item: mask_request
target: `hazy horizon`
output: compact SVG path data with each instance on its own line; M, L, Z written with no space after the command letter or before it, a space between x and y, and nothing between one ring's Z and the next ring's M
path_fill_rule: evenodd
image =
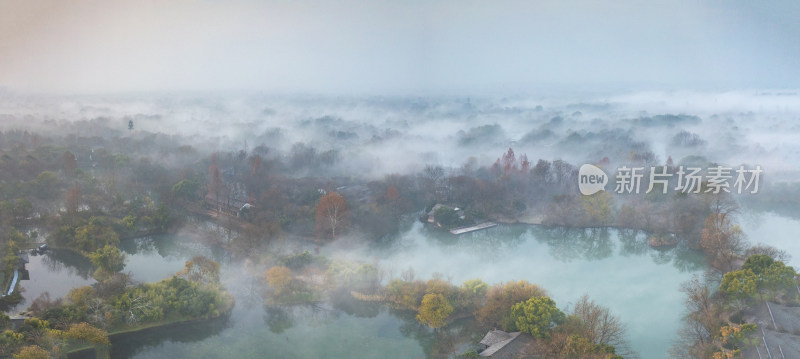
M800 27L796 27L800 3L789 1L771 1L757 5L742 1L709 2L685 1L658 1L642 3L615 1L602 3L582 0L531 3L518 1L481 2L429 1L392 2L236 1L227 2L182 0L165 3L154 1L8 1L0 4L0 87L13 92L75 94L247 91L296 94L353 95L497 94L564 92L568 93L683 90L722 91L748 89L790 89L799 87Z

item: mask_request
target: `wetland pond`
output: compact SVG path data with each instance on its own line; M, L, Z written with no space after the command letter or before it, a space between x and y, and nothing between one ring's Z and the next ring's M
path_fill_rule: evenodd
M323 255L375 262L392 277L412 267L417 278L427 279L438 272L458 285L467 279L480 278L490 284L524 279L545 288L561 309L565 309L584 294L613 311L626 324L631 348L643 358L666 358L668 350L676 338L684 312L683 295L679 290L681 283L704 271L707 264L700 253L681 246L667 249L651 249L643 232L609 229L576 229L523 225L506 225L458 236L431 229L416 221L387 245L366 249L322 248ZM206 255L220 262L224 284L237 300L231 315L204 323L193 323L128 335L113 341L113 358L257 358L428 358L469 349L483 335L470 319L459 320L437 333L416 323L412 313L392 310L383 305L344 299L311 306L267 307L258 290L260 278L249 274L242 262L231 260L222 250L197 243L192 236L177 234L124 240L121 247L127 254L126 270L137 281L156 281L170 276L182 269L185 261L195 255ZM64 296L72 287L93 284L91 263L77 256L57 251L50 251L44 255L32 256L28 268L31 279L21 282L26 300L15 309L25 308L31 299L48 290L52 298ZM770 213L761 213L746 218L741 225L752 243L766 243L793 253L800 251L790 233L800 233L800 221ZM799 257L790 262L797 267Z

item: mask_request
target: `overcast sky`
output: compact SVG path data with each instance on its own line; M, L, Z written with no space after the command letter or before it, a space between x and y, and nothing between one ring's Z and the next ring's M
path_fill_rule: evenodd
M0 87L24 91L89 92L253 90L290 93L381 94L450 91L514 91L555 87L587 89L604 87L650 89L800 88L800 1L695 0L560 1L441 1L283 1L205 0L1 0L0 5Z

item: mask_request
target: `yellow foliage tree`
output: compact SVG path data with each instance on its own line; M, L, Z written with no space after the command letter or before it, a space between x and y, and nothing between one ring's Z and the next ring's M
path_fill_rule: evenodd
M416 319L422 323L434 328L439 328L445 325L447 319L454 309L447 299L440 294L426 294L423 298Z
M74 324L64 333L64 337L67 339L85 342L96 345L109 345L110 343L107 332L101 329L95 327L87 323L83 322L82 323Z
M16 359L50 359L50 352L38 346L33 345L31 346L27 346L22 348L19 353L15 354L13 357Z
M292 274L290 269L284 266L273 266L264 273L264 278L270 287L274 289L276 293L282 293L288 289L292 281Z
M611 224L613 216L612 209L612 196L606 191L601 191L589 196L581 196L581 201L589 223L595 225L607 225Z

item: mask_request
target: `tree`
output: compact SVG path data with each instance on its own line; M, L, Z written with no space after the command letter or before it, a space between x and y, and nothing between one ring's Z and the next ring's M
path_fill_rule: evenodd
M749 248L745 251L744 256L749 258L751 256L757 254L761 254L766 255L777 261L780 261L786 263L790 261L792 257L785 251L762 243L756 245Z
M426 282L425 294L439 294L443 295L447 299L451 299L455 293L456 289L449 281L442 279L440 274L436 273L433 278Z
M132 131L134 128L134 124L132 120L129 120L127 126L129 131Z
M110 343L107 332L101 329L95 327L87 323L83 322L82 323L74 324L63 335L68 339L75 340L96 345L109 345Z
M470 308L478 308L482 305L488 291L489 285L481 279L472 279L464 282L458 290L459 301L460 306Z
M388 203L392 203L395 201L399 199L400 195L399 196L399 192L397 189L394 185L389 185L386 192L384 196L384 198Z
M725 274L719 288L720 291L737 299L745 299L751 297L756 293L756 289L758 285L759 279L753 271L749 269L742 269L740 270L732 271Z
M77 168L77 160L74 154L70 151L66 151L62 157L62 166L64 173L68 176L74 176Z
M762 286L768 290L777 291L784 289L793 288L797 274L793 268L784 264L785 263L776 261L766 268L761 275L762 282Z
M604 190L589 196L580 196L587 219L588 224L604 226L608 225L612 222L613 212L612 214L613 200L610 194Z
M761 254L756 254L748 257L745 261L741 269L748 269L753 271L753 273L760 277L767 269L769 267L774 264L775 260L769 256Z
M320 199L316 209L316 219L317 229L321 234L330 235L331 239L335 239L337 230L347 225L349 213L347 204L343 196L336 192L331 192Z
M527 155L523 154L520 158L520 170L522 174L528 174L529 171L531 167L531 163L528 159Z
M80 206L80 202L81 192L79 186L76 185L69 190L66 196L65 202L65 206L68 212L73 213L77 212Z
M486 300L486 304L475 313L478 320L484 327L500 327L506 330L511 330L514 324L509 314L510 309L514 304L525 301L532 297L547 295L546 291L536 285L523 280L516 282L508 282L495 285L488 289Z
M511 330L517 330L528 333L537 338L547 338L552 327L561 323L565 320L565 314L557 308L556 304L550 297L533 297L524 302L517 303L512 306L510 315L514 322L514 328Z
M670 350L673 357L684 358L704 358L714 349L713 336L721 322L717 303L712 297L711 288L696 275L691 280L682 284L681 291L686 294L685 302L688 313L684 319L684 324L679 332L679 339Z
M213 260L204 256L196 256L185 262L185 268L177 274L193 282L204 284L218 284L220 280L220 264Z
M449 316L454 310L452 306L446 298L442 294L431 293L424 296L416 318L420 322L434 328L440 328L446 324L446 321Z
M211 155L211 162L209 166L209 176L208 195L213 197L214 201L222 201L221 195L225 189L225 184L223 180L218 161L217 155L216 153ZM218 213L220 209L220 206L215 204Z
M75 229L73 241L70 244L76 249L88 253L93 252L100 248L102 248L106 245L111 245L115 247L119 244L119 238L117 234L107 223L107 219L102 217L91 217L88 223Z
M33 214L33 208L32 204L28 199L24 198L19 198L14 203L13 212L14 216L17 220L21 220L25 219L29 217Z
M38 175L34 181L36 193L40 198L48 198L54 194L57 188L58 182L58 178L56 174L52 172L48 171L43 171Z
M514 152L512 148L509 148L507 152L503 154L502 158L503 172L505 176L508 176L511 172L515 172L517 169L516 157Z
M116 246L106 244L103 248L101 248L96 251L89 254L89 259L91 260L92 264L99 268L94 276L99 279L106 278L111 274L119 272L123 270L125 266L126 255L119 250Z
M386 290L387 296L393 301L401 306L408 308L417 308L422 299L425 294L425 283L421 281L409 278L408 280L394 279L387 284Z
M276 294L280 295L285 292L290 288L292 281L292 274L290 269L284 266L273 266L264 273L264 277L269 286L275 290Z
M199 195L200 184L198 181L187 179L183 179L172 187L170 191L173 196L184 201L194 201L199 199L198 193Z
M702 233L700 244L704 251L710 258L712 266L717 269L726 272L733 269L734 262L744 250L747 245L746 240L742 231L738 225L732 224L729 216L723 213L713 213L707 217Z
M14 355L14 359L50 359L50 352L40 347L35 345L30 345L32 346L27 346L22 348L19 353Z
M593 301L589 299L588 295L583 295L574 306L571 314L576 317L581 324L583 336L590 340L593 344L606 344L621 349L627 350L628 346L625 339L626 333L624 325L620 319L614 315L609 309L597 304Z

